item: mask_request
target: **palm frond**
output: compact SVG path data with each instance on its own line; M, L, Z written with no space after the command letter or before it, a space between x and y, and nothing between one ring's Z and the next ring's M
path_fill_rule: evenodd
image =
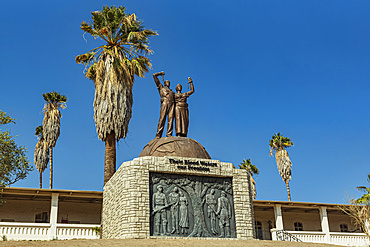
M364 192L363 196L357 199L356 202L357 203L361 204L368 205L370 206L370 187L363 186L359 186L355 188L357 188L357 190ZM370 184L370 172L368 175L368 179L367 179Z
M43 138L43 126L41 125L37 127L36 127L35 131L35 135L39 138Z
M47 144L44 139L45 138L40 138L37 143L35 148L34 159L34 163L36 167L36 168L39 172L43 172L46 168L49 161L49 149Z
M95 81L96 73L96 67L97 63L96 62L90 66L87 70L85 74L85 77L91 80Z
M93 52L90 52L76 56L75 61L77 62L75 63L81 64L81 63L86 66L95 61L95 54L97 53Z
M270 152L270 157L273 153L273 152L277 151L281 149L287 148L294 145L290 138L284 136L279 133L281 132L276 134L276 132L270 141L269 140Z
M250 172L251 172L252 176L254 174L258 175L259 174L259 170L256 166L251 163L250 159L245 160L244 158L242 163L240 163L239 167L240 169L244 169Z
M54 91L52 92L46 93L42 95L45 101L49 103L65 103L68 99L65 95L61 95L61 94Z

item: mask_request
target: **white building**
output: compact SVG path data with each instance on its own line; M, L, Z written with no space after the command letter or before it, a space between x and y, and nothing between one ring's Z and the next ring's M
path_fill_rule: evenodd
M317 203L305 202L284 202L274 201L254 200L254 211L256 235L257 239L294 241L299 240L304 242L325 243L353 246L367 246L369 242L365 234L359 229L352 224L350 217L341 211L338 204Z
M94 230L100 227L101 217L102 192L69 190L13 188L3 188L0 195L7 201L0 209L0 237L5 235L7 239L26 240L71 239L99 239L99 234ZM266 240L299 240L305 242L328 243L353 246L366 246L366 235L352 224L350 218L339 209L337 204L333 204L298 202L286 202L254 200L255 233L257 239Z
M12 239L17 240L40 240L63 239L96 239L100 237L95 232L94 228L100 227L101 218L102 192L66 190L46 189L8 188L3 188L0 195L6 200L6 203L0 207L0 237L5 235L8 240Z

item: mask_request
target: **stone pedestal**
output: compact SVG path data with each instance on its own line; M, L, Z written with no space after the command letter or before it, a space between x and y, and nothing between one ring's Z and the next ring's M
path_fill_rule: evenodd
M103 233L103 238L152 238L158 235L170 238L175 237L229 237L241 239L252 239L254 234L254 221L252 200L253 196L249 174L244 170L235 168L233 164L221 162L217 160L195 158L173 157L159 157L148 156L136 158L131 161L124 162L114 175L105 185L103 195L103 213L102 217ZM212 207L212 192L214 202ZM214 220L211 224L212 216Z

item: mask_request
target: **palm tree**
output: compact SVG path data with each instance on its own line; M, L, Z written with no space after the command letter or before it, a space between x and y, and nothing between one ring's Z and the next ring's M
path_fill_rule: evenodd
M279 172L284 182L286 183L288 196L289 201L291 201L289 182L291 178L291 168L292 164L290 160L289 156L285 148L287 148L291 146L293 146L293 142L287 137L282 136L284 135L280 135L280 131L279 133L274 135L270 141L269 143L270 149L270 157L275 151L275 157L277 165Z
M94 113L94 117L98 138L105 142L105 150L104 185L116 171L116 141L126 137L129 123L131 117L133 100L132 91L134 80L134 76L144 77L144 73L152 66L146 55L153 53L148 47L148 38L158 34L151 30L144 29L141 22L137 20L135 14L125 14L125 7L104 6L102 11L98 11L92 12L92 24L82 22L80 28L96 38L98 37L105 41L104 44L82 55L78 55L75 60L78 64L82 63L86 69L85 77L95 82Z
M257 193L256 189L256 185L255 181L253 177L254 174L258 175L259 174L259 170L256 166L251 163L250 159L245 160L244 158L243 161L239 166L240 169L244 169L248 171L251 175L250 177L252 190L253 190L253 198L256 199L256 193Z
M67 97L58 93L53 91L53 92L43 94L44 99L46 102L43 109L44 113L43 128L43 136L45 141L47 145L50 150L50 189L52 189L53 175L53 147L55 147L58 138L60 134L60 119L61 117L60 108L65 109L66 107Z
M365 192L364 195L356 200L356 203L360 204L369 205L370 207L370 187L362 186L358 186L357 189L361 191ZM367 179L370 184L370 172Z
M43 135L43 126L38 126L36 129L35 135L38 137L38 141L35 148L34 158L34 162L37 170L39 171L40 175L40 190L42 187L42 173L46 168L49 161L49 149L46 142L45 141Z
M253 177L254 174L258 175L259 174L259 170L256 166L251 163L250 159L245 160L244 158L242 163L240 163L239 168L241 169L245 169L250 172Z

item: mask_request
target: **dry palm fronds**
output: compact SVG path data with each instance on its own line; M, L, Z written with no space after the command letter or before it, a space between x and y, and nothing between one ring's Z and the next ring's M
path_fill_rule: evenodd
M109 133L115 133L115 139L118 140L126 137L128 129L128 125L131 118L133 100L132 97L132 88L133 76L128 71L121 69L116 69L114 65L114 58L109 54L102 55L102 60L98 63L96 71L97 71L95 83L95 96L93 105L94 107L94 118L99 139L104 141ZM128 83L130 85L124 85L124 83Z
M45 170L49 161L49 149L47 143L43 140L45 139L41 137L37 143L35 149L34 158L34 162L37 170L41 173Z
M57 140L60 134L60 119L61 115L59 109L59 103L56 102L54 103L47 102L44 107L44 111L43 130L43 135L45 140L49 147L55 147L56 143Z
M291 178L291 170L292 164L288 155L287 151L284 149L279 149L281 150L277 150L275 156L278 169L279 173L281 176L284 182L289 182Z

